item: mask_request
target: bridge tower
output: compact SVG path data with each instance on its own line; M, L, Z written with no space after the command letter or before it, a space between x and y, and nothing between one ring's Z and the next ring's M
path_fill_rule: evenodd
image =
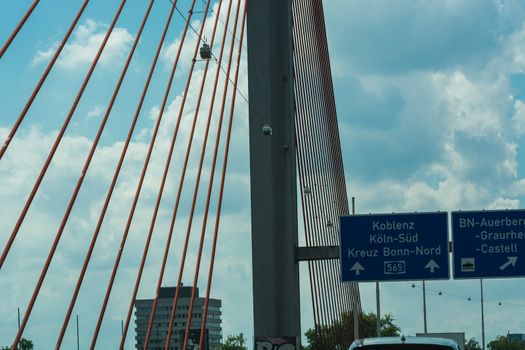
M301 337L299 285L299 266L295 256L295 249L298 245L297 220L296 162L294 112L292 38L292 7L291 0L249 0L247 11L248 68L249 88L251 196L254 315L254 331L256 339L272 337L292 337L296 339L296 345L299 349Z

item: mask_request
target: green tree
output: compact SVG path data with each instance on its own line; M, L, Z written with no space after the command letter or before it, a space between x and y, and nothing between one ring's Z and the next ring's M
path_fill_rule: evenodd
M488 343L488 348L492 350L525 350L525 342L515 341L509 340L508 337L504 336L497 336L494 340Z
M476 338L470 338L469 340L465 342L465 350L482 350L480 344L474 339Z
M221 343L220 349L223 350L247 350L246 341L245 337L244 337L243 333L238 334L240 335L229 335L222 345Z
M331 325L324 325L309 329L304 333L308 343L304 346L304 350L341 349L347 349L353 340L353 333L354 325L352 313L343 313L339 320L334 321ZM361 336L368 337L376 337L376 316L372 312L363 314L361 318L359 328L364 334L360 333ZM381 331L382 336L399 336L401 329L395 324L395 320L392 314L386 314L381 320Z
M381 336L399 336L401 331L400 327L394 323L395 319L391 312L381 317L380 324ZM377 318L376 314L372 312L369 312L362 315L362 322L364 334L364 338L371 337L377 337Z
M24 338L21 338L18 347L19 350L32 350L34 349L32 341ZM5 346L0 349L1 350L11 350L11 347L9 346Z

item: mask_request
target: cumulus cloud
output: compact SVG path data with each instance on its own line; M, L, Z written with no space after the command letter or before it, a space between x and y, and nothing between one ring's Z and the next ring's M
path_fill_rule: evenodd
M65 46L57 62L58 66L66 70L74 70L80 67L86 66L92 62L106 34L108 26L92 19L88 19L75 30L71 39ZM133 40L133 35L128 32L127 29L120 27L115 27L111 35L100 59L101 66L108 68L123 61L127 54ZM59 43L54 43L51 47L37 51L32 60L31 66L35 66L48 61L54 54L58 47Z
M326 8L328 29L334 28L331 43L338 108L349 195L357 197L357 212L362 213L430 211L443 210L515 209L522 208L524 188L523 162L524 102L523 17L519 16L525 8L517 1L501 1L485 2L478 8L472 1L451 1L407 3L385 1L384 6L371 6L356 2ZM435 332L457 329L467 332L467 337L480 338L480 327L471 325L476 322L476 312L462 301L443 299L428 302L429 330ZM382 286L382 312L394 312L405 334L421 332L421 310L397 298L411 289L401 283L391 283ZM363 94L363 87L376 92L391 89L399 93L399 100L388 100L385 94L378 103L377 94L369 97L369 111L380 112L379 117L366 120L347 104ZM486 339L507 332L501 329L510 323L496 312L487 322L493 325ZM446 288L458 290L454 294L467 296L480 286L452 281ZM375 304L373 288L362 284L361 293L364 309L373 309ZM462 309L462 316L443 327L441 323L449 318L436 306L447 304L447 309ZM458 26L452 24L464 18L468 12L470 20ZM375 122L382 119L388 120L386 131ZM385 100L393 102L388 110L381 111ZM438 8L439 15L431 19L426 16ZM518 314L508 310L502 311L511 319ZM341 27L348 28L354 34L348 35ZM500 293L501 298L513 298L506 293ZM352 91L336 89L354 87ZM343 18L351 23L343 26ZM523 288L519 282L514 288Z
M104 106L99 105L92 108L92 109L87 112L86 117L88 119L97 118L101 117L103 112L104 112Z
M238 97L235 117L231 159L226 190L234 185L237 191L227 191L220 233L228 237L220 240L219 252L212 296L226 299L235 294L239 303L224 303L225 331L232 333L240 329L247 334L251 334L250 315L242 311L251 301L251 285L247 282L243 288L230 284L233 273L238 281L249 280L251 274L249 252L249 214L245 209L249 199L246 140L247 128L247 104ZM26 223L10 258L11 266L8 273L13 273L21 254L34 251L26 278L30 285L36 279L74 185L80 176L80 171L92 141L88 138L79 136L66 136L55 158ZM103 140L96 153L70 218L46 283L51 288L57 285L57 274L69 277L60 283L69 287L56 289L56 295L42 294L38 303L55 303L54 299L69 300L68 292L76 281L79 268L99 215L113 171L123 146L122 141L108 142ZM88 272L79 305L88 305L97 310L102 299L100 281L106 282L120 242L154 125L160 112L158 105L154 105L145 114L140 136L132 142L101 232L91 267ZM121 273L124 277L116 287L120 302L114 301L106 319L120 320L127 309L129 299L149 224L168 150L176 123L182 99L180 91L176 91L165 110L153 156L150 163L122 262ZM36 127L30 135L22 131L12 143L12 149L23 150L24 157L15 157L12 151L8 152L0 165L0 183L12 185L0 188L4 200L0 205L2 221L0 231L9 231L23 204L21 193L28 193L45 154L54 140L57 132L48 132ZM170 173L156 227L140 296L149 297L153 294L170 219L195 110L198 90L203 74L202 67L197 66L183 114ZM173 246L182 248L192 194L196 176L196 168L203 141L203 134L209 110L209 102L213 83L205 87L201 110L198 116L186 183L175 229ZM206 190L222 95L219 90L216 99L208 143L199 201L203 200ZM174 284L180 257L180 251L176 249L170 258L164 284ZM203 203L197 206L190 246L196 246L195 240L200 232ZM46 334L56 334L58 325L53 324L34 333L40 344L53 341ZM94 121L103 113L104 107L97 105L87 112L86 121ZM190 267L195 265L195 255L190 253L184 284L191 283L193 272ZM229 93L225 110L221 151L224 147L225 124L229 114L229 102L233 86L228 82ZM10 286L2 284L0 288L15 299L17 282ZM32 289L28 287L26 292L17 296L13 305L24 304ZM210 213L209 226L213 226L217 195L215 189ZM80 307L87 323L93 323L93 312ZM65 310L58 308L52 312L54 319L60 320ZM212 81L218 68L211 64L208 81ZM102 336L101 343L110 347L114 345L108 337ZM239 90L246 91L246 79L240 79ZM42 322L39 313L35 313L33 322L38 325ZM1 327L0 338L11 330ZM7 129L0 129L0 138L7 136ZM219 86L223 86L226 81L221 72ZM219 155L217 175L222 165L222 159ZM5 243L6 236L2 235L0 246ZM242 71L246 72L244 56ZM28 175L20 176L24 168ZM207 272L203 261L203 275ZM220 183L216 174L215 185ZM206 285L201 280L201 289ZM209 256L209 245L205 254Z

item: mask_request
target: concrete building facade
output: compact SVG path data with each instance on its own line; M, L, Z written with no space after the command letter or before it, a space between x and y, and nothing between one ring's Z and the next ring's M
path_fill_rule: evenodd
M173 302L176 291L176 287L164 287L160 289L156 313L153 321L148 350L164 350L169 325ZM183 340L193 287L186 287L182 286L180 290L169 349L172 350L181 350ZM205 345L203 350L216 350L222 342L222 314L221 309L222 303L220 299L210 299L208 305L208 315L206 321ZM144 299L135 301L136 349L143 349L147 331L151 311L153 303L153 299ZM189 340L187 350L197 350L204 310L205 298L200 298L197 287L192 317Z

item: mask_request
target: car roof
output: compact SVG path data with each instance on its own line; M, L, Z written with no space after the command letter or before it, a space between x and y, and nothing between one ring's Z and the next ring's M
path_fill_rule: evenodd
M457 343L450 339L434 337L419 337L409 336L405 337L403 336L401 337L380 337L359 339L353 342L350 348L351 349L362 347L365 347L369 345L376 345L399 344L419 344L438 345L451 347L456 350L458 347Z

